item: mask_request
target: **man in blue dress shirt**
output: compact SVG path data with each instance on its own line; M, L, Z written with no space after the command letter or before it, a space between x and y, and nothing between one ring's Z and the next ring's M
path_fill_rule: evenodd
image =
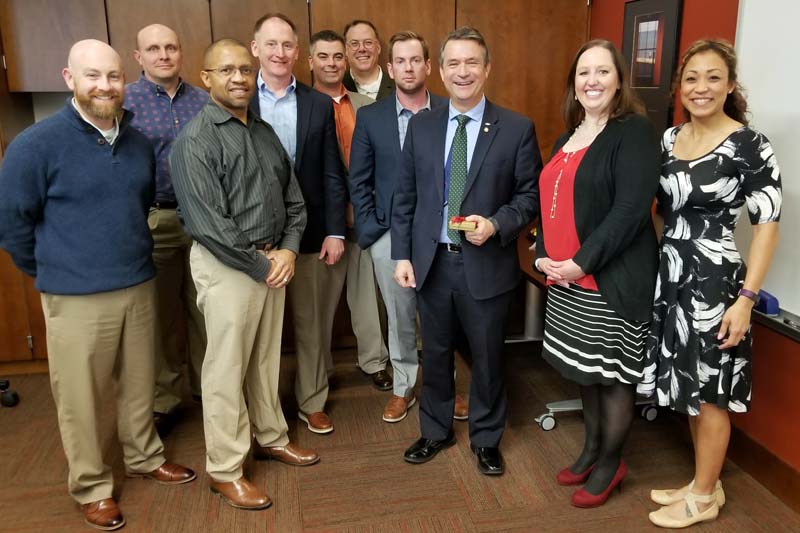
M203 317L196 305L197 297L189 266L189 252L192 241L183 228L176 212L177 204L169 169L168 160L172 145L178 133L199 111L209 100L206 92L181 80L182 52L179 37L172 29L160 24L152 24L139 31L134 56L143 69L140 78L126 87L125 108L135 113L131 125L140 131L152 142L156 164L156 195L148 217L148 223L154 242L153 259L157 270L156 283L158 304L157 311L156 371L154 417L158 428L166 430L174 419L173 415L181 401L181 380L183 359L188 359L188 374L191 393L196 399L201 396L200 373L206 346L206 334ZM181 311L186 325L186 354L179 351L177 335Z

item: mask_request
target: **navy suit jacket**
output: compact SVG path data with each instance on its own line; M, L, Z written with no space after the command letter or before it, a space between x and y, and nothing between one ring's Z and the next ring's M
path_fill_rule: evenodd
M300 245L300 253L316 253L320 251L324 237L331 235L346 236L346 225L347 187L339 152L334 116L333 103L330 97L313 89L297 81L296 89L297 109L297 132L296 155L294 169L302 191L306 206L308 221ZM250 101L250 108L257 115L261 117L258 90Z
M533 123L528 118L493 104L487 100L481 127L468 173L461 211L463 215L476 214L487 218L494 217L499 226L499 232L478 247L462 239L464 265L467 287L473 298L480 300L492 298L513 289L519 283L520 271L515 241L519 233L539 212L538 180L542 165ZM444 214L444 165L445 143L449 106L444 106L430 112L414 116L410 121L403 151L403 161L395 190L391 223L392 259L410 259L414 267L417 291L423 288L437 250Z
M354 208L356 232L359 246L364 250L379 239L389 229L392 215L392 201L396 181L402 162L402 155L399 141L396 99L393 92L391 97L383 98L374 104L360 109L358 113L351 147L349 179L350 197ZM431 110L446 106L448 99L430 93Z

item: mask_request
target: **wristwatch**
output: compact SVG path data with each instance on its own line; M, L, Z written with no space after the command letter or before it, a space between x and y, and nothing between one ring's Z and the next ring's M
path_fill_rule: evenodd
M759 294L749 290L742 288L738 293L739 296L743 296L753 301L756 306L759 302L760 298Z

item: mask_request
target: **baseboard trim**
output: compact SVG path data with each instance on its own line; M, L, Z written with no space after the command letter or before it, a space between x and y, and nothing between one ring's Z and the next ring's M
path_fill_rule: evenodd
M30 361L24 361L4 362L0 363L0 376L6 377L14 375L26 374L49 373L47 360L32 360Z
M728 452L728 457L746 472L759 482L794 511L800 513L800 473L790 465L784 462L763 446L736 427L732 427L731 437Z

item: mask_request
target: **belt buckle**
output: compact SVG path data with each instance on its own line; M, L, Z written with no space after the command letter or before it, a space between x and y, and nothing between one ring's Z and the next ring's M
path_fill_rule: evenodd
M450 253L461 253L462 247L459 245L451 243L444 243L446 246L446 250Z

